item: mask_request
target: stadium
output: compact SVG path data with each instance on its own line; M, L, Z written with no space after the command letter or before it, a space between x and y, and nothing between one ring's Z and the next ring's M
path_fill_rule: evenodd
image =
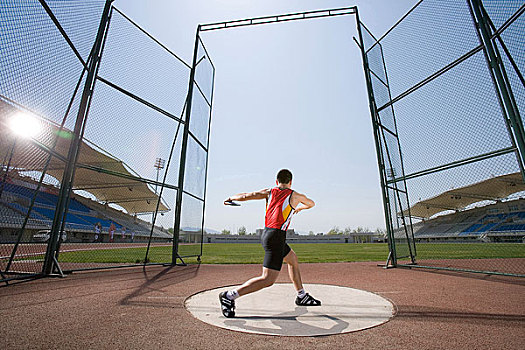
M515 195L524 190L519 172L494 178L465 187L447 191L435 197L416 203L409 209L413 218L421 220L413 225L415 239L419 242L456 241L509 242L523 242L524 234L525 202ZM444 212L449 214L443 215Z
M525 273L525 131L522 115L525 110L525 3L521 0L404 1L395 5L383 0L373 6L360 0L352 7L342 0L330 0L331 8L317 0L281 2L256 0L250 5L183 2L151 5L105 0L88 1L14 0L0 3L0 158L0 296L6 321L1 328L8 348L258 348L357 348L361 349L520 348L525 315L522 299ZM309 213L293 219L305 226L295 230L279 222L283 247L281 259L289 273L276 274L270 283L245 295L237 293L253 281L264 263L262 279L280 268L267 267L266 229L259 220L255 234L232 234L206 228L211 224L247 216L251 207L232 208L236 201L216 199L242 184L259 182L270 170L254 168L246 152L261 150L258 157L271 167L292 163L315 194L325 191L341 201L318 201L318 221L332 228L340 217L374 221L375 232L307 229ZM346 135L360 126L364 115L370 133L367 145L360 136ZM301 305L307 290L324 301ZM372 163L377 185L369 189L370 172L362 167ZM234 170L220 174L211 168L219 163ZM289 193L288 219L305 207L292 207ZM263 152L272 143L280 147L273 156ZM283 67L271 66L268 55L275 55ZM294 124L294 134L274 121ZM273 199L266 197L266 216ZM300 158L296 148L310 150ZM212 139L213 130L226 137ZM361 156L366 162L349 165Z

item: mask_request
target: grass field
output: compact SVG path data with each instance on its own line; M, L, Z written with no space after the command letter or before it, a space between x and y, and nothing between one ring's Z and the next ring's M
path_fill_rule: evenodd
M495 258L525 258L525 244L510 243L427 243L417 245L417 255L419 260L426 259L472 259ZM322 262L385 261L388 255L388 244L333 244L325 243L313 244L291 244L292 247L299 257L300 262L314 263ZM260 244L203 244L202 264L261 264L264 252ZM88 251L66 252L60 254L59 261L64 262L101 263L135 263L144 258L145 248L122 248L120 249L105 249ZM171 247L152 247L150 250L149 261L155 263L171 262ZM180 245L180 252L181 256L200 254L200 245ZM188 261L192 261L191 257Z

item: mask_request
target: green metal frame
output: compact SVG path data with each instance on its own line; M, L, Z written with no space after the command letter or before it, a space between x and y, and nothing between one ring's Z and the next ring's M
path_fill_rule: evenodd
M183 258L196 257L198 262L200 262L203 250L202 244L204 233L204 214L206 202L207 169L208 163L208 147L204 146L200 140L190 131L190 124L192 109L194 86L201 93L209 107L207 142L209 146L209 141L213 100L214 72L211 78L211 94L210 101L206 98L195 78L197 68L204 58L208 56L208 60L214 71L215 68L201 39L200 34L202 30L200 24L196 31L194 46L193 61L191 67L187 97L185 105L185 115L181 154L180 160L177 198L176 199L174 229L173 239L172 264L175 265L178 259L184 264ZM185 194L203 203L201 226L201 238L200 251L198 254L182 256L179 252L179 244L182 215L183 195ZM184 190L185 174L187 154L187 147L189 135L206 153L203 198L197 196ZM200 44L205 52L205 56L197 59Z
M525 182L524 164L525 136L522 120L499 51L493 40L498 39L522 83L524 81L511 56L499 34L525 12L525 5L522 5L497 31L483 6L481 0L466 0L470 10L472 19L478 35L480 45L470 51L420 82L379 108L380 111L394 104L408 95L480 51L483 50L499 103L504 116L509 136L512 146L427 169L390 180L388 184L415 178L491 158L511 153L515 154L522 176ZM492 271L485 271L457 268L404 264L397 264L402 267L413 267L443 270L511 276L516 277L525 277L525 275ZM421 3L420 1L410 12Z
M59 247L59 243L60 231L64 226L67 213L67 205L72 191L75 166L78 155L83 133L96 80L97 73L103 48L103 43L108 29L111 7L113 0L106 0L96 38L87 63L87 75L77 116L73 133L73 138L70 145L67 162L65 167L52 226L48 245L43 266L43 275L49 275L53 274L56 268L61 273L57 260L57 255Z
M393 190L400 205L399 196L400 191L396 184L403 183L406 190L406 180L434 173L491 158L511 153L515 154L524 180L525 180L524 165L524 151L525 141L522 121L498 48L493 42L498 39L500 44L520 79L525 86L523 78L499 34L521 15L525 12L525 4L498 29L495 28L483 6L480 0L467 0L473 20L478 31L480 45L406 90L394 98L390 95L390 101L380 106L376 106L372 84L372 75L368 64L367 55L373 47L379 46L384 65L384 58L380 41L384 38L413 11L423 2L421 0L390 29L369 48L363 51L363 65L367 86L371 112L376 138L376 148L378 152L378 163L380 167L383 192L385 204L385 211L390 211L390 220L393 220L395 213L391 211L389 194L387 188ZM393 174L390 179L384 171L385 166L390 164L391 159L387 148L385 155L381 148L381 140L384 140L384 130L378 113L388 108L392 108L394 104L464 61L480 51L484 52L501 107L503 112L512 146L427 169L409 174L404 174L401 148L399 148L403 175ZM393 265L402 266L412 266L416 263L413 258L411 264L401 264L396 261L396 245L393 231L388 231L390 255L389 260ZM477 271L461 269L447 268L447 270L489 273L494 273L489 271ZM412 231L411 214L403 212L401 207L401 218L407 216L410 221L410 231ZM385 68L386 83L377 77L388 88L388 76ZM362 25L365 30L375 39L366 26ZM397 125L396 130L390 133L397 138ZM496 273L513 276L522 276L517 274ZM388 214L387 216L387 231L388 229ZM416 252L414 242L414 257ZM394 120L395 124L395 115L393 110ZM363 41L361 36L359 41Z
M364 45L362 29L362 24L357 13L356 18L359 40L358 46L360 47L362 55L362 61L369 103L370 115L371 115L378 166L383 200L383 207L387 232L387 240L389 248L389 255L386 263L386 267L397 265L396 245L395 243L391 213L389 193L388 194L387 183L386 168L384 160L384 156L382 151L379 122L377 118L378 114L373 90L370 70L366 51Z
M496 35L492 32L491 21L480 0L468 0L471 13L485 56L494 86L497 92L498 99L504 116L511 141L516 148L516 157L521 170L522 177L525 182L525 133L522 121L517 104L498 49L492 40ZM518 12L523 12L525 5L524 4ZM513 16L514 19L518 18Z
M213 102L214 94L215 72L215 68L213 64L210 59L210 63L213 68L213 73L211 85L212 87L210 99L209 103L210 107L209 117L208 124L208 132L207 136L208 142L208 148L209 146L209 140L211 132L211 122ZM202 214L202 221L201 225L202 229L201 243L200 250L200 254L197 259L200 263L201 257L203 253L203 244L204 234L203 236L205 225L205 219L206 197L204 197L203 209ZM206 156L206 170L204 184L204 193L205 195L207 190L208 164L208 159L209 154L207 149ZM207 56L209 57L209 55L204 44L200 38L198 38Z
M204 24L198 25L195 43L192 73L191 72L186 113L186 123L187 125L191 111L191 104L193 83L199 37L200 32L210 31L266 24L308 19L322 18L347 15L355 15L359 37L358 45L361 49L371 113L381 185L383 200L385 219L387 229L389 248L390 252L388 261L395 267L397 259L394 235L393 219L392 215L396 215L392 209L388 189L393 189L395 193L396 206L400 208L402 213L408 212L409 208L403 208L401 196L406 196L406 202L408 206L408 194L406 190L406 184L403 180L405 190L400 190L395 182L393 188L388 185L386 167L387 161L392 169L392 163L388 146L385 141L385 153L382 148L382 139L385 140L385 129L381 124L377 107L374 99L369 68L361 31L362 24L359 19L358 10L356 6L341 8L329 9L260 17ZM186 153L187 129L185 124L185 129L179 177L179 191L177 199L174 241L178 242L178 233L180 229L182 192L183 191ZM414 263L416 253L413 236L411 217L407 215L401 215L408 244L410 258ZM401 155L397 129L394 134L396 138L398 151ZM178 250L175 244L174 249L174 257L178 256ZM386 86L390 90L387 81ZM404 177L404 166L402 170Z
M340 16L344 15L357 14L357 7L355 6L349 7L332 9L309 11L297 13L292 13L281 15L266 16L244 19L204 24L199 25L201 32L224 29L258 25L291 21L307 19L313 19L318 18Z
M180 163L179 171L178 188L176 201L174 230L172 258L172 264L177 265L177 259L181 260L182 264L185 264L180 256L178 251L180 234L182 202L184 191L184 185L188 139L189 135L190 121L192 108L193 92L197 59L199 40L200 24L196 31L192 67L190 73L187 98L186 102L185 115Z
M30 140L34 146L47 153L47 158L38 183L33 195L22 225L17 234L17 238L6 267L2 272L2 279L19 279L19 277L8 277L13 274L21 275L23 279L57 274L63 276L63 272L60 267L58 257L60 250L59 232L64 231L66 223L65 219L68 209L75 171L78 167L126 179L157 186L161 186L161 191L165 188L178 190L179 187L166 183L166 172L162 183L138 176L123 174L96 166L78 163L78 151L83 137L86 120L89 114L89 109L95 85L99 81L166 116L179 123L179 129L184 122L181 118L147 101L98 75L98 71L113 11L117 12L161 47L187 67L191 68L184 61L116 8L112 6L113 0L106 0L95 39L87 63L78 52L57 18L44 0L39 0L42 7L84 68L81 73L59 128L62 131L84 77L85 79L79 109L77 113L73 137L68 154L64 156L55 151L58 135L53 141L51 146L44 145L34 139ZM53 220L51 236L46 249L42 271L33 273L15 272L10 271L27 224L29 220L37 195L47 173L50 162L53 157L63 162L65 168L59 191L59 196ZM25 109L25 107L3 95L2 98L16 106ZM148 243L148 249L154 227L153 222ZM175 135L172 147L172 153L178 136ZM66 270L66 272L71 272L85 269ZM162 196L159 196L157 206L159 206ZM147 251L144 261L147 261ZM101 269L98 267L86 269ZM185 114L183 109L181 115Z
M413 232L407 186L404 177L404 168L401 149L397 129L397 123L393 107L391 107L394 127L395 130L390 130L382 124L381 120L375 99L372 82L372 74L387 88L389 96L390 103L392 100L384 56L381 44L357 17L360 42L363 43L362 35L362 29L366 30L367 32L376 42L367 51L361 44L363 66L368 93L370 112L372 117L378 162L379 166L384 205L385 215L387 226L387 234L389 246L389 256L386 263L386 267L397 266L397 260L401 258L410 258L412 264L416 264L416 249ZM398 187L398 181L389 181L388 169L394 169L392 162L392 158L385 134L389 134L395 138L402 172L401 180L404 190ZM368 52L377 45L381 53L382 66L385 74L386 82L377 77L369 67L368 56ZM399 257L395 239L394 216L396 219L396 223L399 229L399 219L401 219L408 250L408 256L403 255ZM389 191L393 192L395 208L392 208L391 197ZM405 209L401 198L406 199L406 207ZM394 177L394 173L389 177Z
M113 0L106 0L95 41L88 60L84 62L60 24L44 1L39 0L84 67L64 119L66 119L85 73L86 77L68 155L64 157L55 152L53 144L51 148L33 140L34 145L49 153L47 164L41 176L41 183L47 171L47 166L53 156L64 162L65 168L60 188L59 197L52 226L50 239L47 248L43 268L40 275L63 274L58 262L58 256L60 249L59 234L64 228L76 168L83 168L145 183L159 185L158 181L122 174L105 169L77 163L80 145L83 137L84 129L95 85L98 80L107 85L178 122L179 126L172 147L172 153L179 129L183 123L182 147L180 161L178 186L166 184L166 175L161 185L161 192L164 188L177 189L172 256L172 265L176 265L178 259L184 264L178 250L183 193L203 201L202 231L204 227L204 213L206 200L184 191L185 171L188 141L189 135L193 135L190 129L191 112L194 84L200 90L195 78L195 72L198 64L197 57L199 43L206 49L200 38L200 33L206 31L308 19L312 19L348 15L356 15L359 32L360 28L357 7L350 7L294 13L199 25L196 30L193 64L189 66L121 12L112 6ZM183 63L190 69L190 74L187 99L180 118L97 75L113 9L118 12ZM382 180L383 200L385 207L385 217L388 232L393 236L389 197L385 169L385 155L381 149L379 122L373 117L375 132L376 150L378 154L378 162ZM208 141L210 132L213 93L212 89L208 130ZM19 233L19 241L30 215L31 208L27 213L25 222ZM389 240L391 251L395 264L395 244L393 240ZM208 163L208 150L200 141L193 137L206 152L206 168ZM144 261L146 265L149 250L150 240ZM150 238L153 232L156 215L154 215ZM16 250L15 246L9 264L13 261ZM205 189L207 184L207 170L204 182ZM202 253L202 241L200 254L196 255L199 260ZM31 207L34 203L37 192L35 192Z

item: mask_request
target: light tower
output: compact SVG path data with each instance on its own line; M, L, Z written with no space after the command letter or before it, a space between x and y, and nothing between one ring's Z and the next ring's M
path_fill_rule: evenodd
M165 160L159 157L160 158L156 158L156 160L154 166L157 170L156 182L155 189L155 194L157 194L157 188L158 184L159 176L160 171L164 168L165 164Z

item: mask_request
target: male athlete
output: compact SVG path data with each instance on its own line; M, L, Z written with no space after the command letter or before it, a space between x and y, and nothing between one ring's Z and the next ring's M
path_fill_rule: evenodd
M291 189L292 175L288 169L283 169L278 172L276 183L277 187L249 193L241 193L230 197L224 201L224 205L231 205L233 201L241 201L265 199L266 205L265 228L261 237L262 243L265 253L262 272L261 276L250 279L237 289L223 292L219 294L222 312L225 317L230 318L235 316L235 299L239 297L273 285L279 275L283 262L287 262L289 276L292 281L297 292L296 305L303 306L320 306L321 302L315 299L304 290L299 269L298 259L295 253L286 242L286 231L291 221L292 215L315 206L315 202L306 196Z

